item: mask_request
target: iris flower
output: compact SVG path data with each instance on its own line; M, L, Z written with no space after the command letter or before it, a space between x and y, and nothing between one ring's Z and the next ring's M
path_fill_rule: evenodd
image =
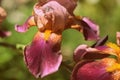
M81 45L76 49L74 54L74 58L77 63L73 70L71 80L119 80L120 78L120 63L119 65L120 57L120 48L119 44L120 40L120 32L117 32L117 45L113 43L107 43L105 46L104 43L105 43L107 39L106 37L100 40L95 44L93 45L95 46L89 47L86 45ZM109 57L110 55L115 56L117 57L115 58Z
M113 80L112 77L112 73L111 72L107 72L106 69L106 67L108 67L115 63L114 60L115 59L105 58L101 60L91 61L93 60L89 61L91 60L87 61L84 61L80 62L76 65L74 70L72 74L72 79L70 80Z
M41 2L41 0L37 3L34 6L33 12L32 16L29 17L23 25L17 25L15 26L15 30L19 32L25 32L32 26L37 26L38 30L37 35L36 33L31 44L26 46L24 50L24 58L27 66L29 70L36 78L40 77L42 78L48 75L57 71L58 70L62 60L62 57L60 49L60 45L62 36L62 32L66 29L70 28L74 28L85 33L86 32L88 32L86 36L85 36L87 40L89 38L97 40L99 37L97 32L99 31L98 26L94 27L94 30L93 27L94 25L91 25L93 22L86 18L89 21L84 21L84 18L78 19L72 13L76 5L76 2L74 2L71 0L47 0L47 2ZM90 33L91 31L94 37L89 36ZM85 25L83 25L84 22ZM69 3L71 4L68 4ZM81 22L82 20L82 23Z

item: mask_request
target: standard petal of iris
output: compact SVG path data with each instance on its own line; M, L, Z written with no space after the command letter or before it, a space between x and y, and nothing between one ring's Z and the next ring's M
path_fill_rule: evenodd
M25 61L29 70L36 78L41 77L41 78L57 71L61 63L62 59L62 57L59 51L60 49L61 36L59 35L54 34L52 33L47 41L45 40L44 39L44 33L42 33L38 32L35 37L31 45L26 46L24 53L25 59Z
M112 59L108 59L106 58L101 60L95 61L87 61L79 62L75 67L72 74L72 79L70 80L114 80L112 76L112 73L111 72L107 72L106 68L109 66L112 66L110 65L114 64L114 60ZM110 61L112 62L109 62Z
M83 33L85 37L86 40L98 40L99 38L99 26L94 23L94 22L89 19L85 17L83 17L82 21L81 19L81 24L83 28Z
M77 1L73 0L54 0L56 1L66 8L70 14L73 14L73 12L75 8L77 5Z
M61 32L65 29L65 28L69 20L69 17L70 15L66 8L65 8L57 2L55 1L51 1L47 3L42 6L38 4L40 3L38 3L34 6L34 10L35 22L36 22L38 27L40 31L43 31L47 29L51 29L53 33L54 32L58 32L56 33Z
M43 5L48 2L52 1L56 1L57 2L66 8L70 14L73 14L73 11L77 5L77 0L39 0L40 4Z
M31 26L35 26L36 25L34 21L34 17L32 16L30 16L23 25L15 25L15 30L18 32L26 32L29 28Z

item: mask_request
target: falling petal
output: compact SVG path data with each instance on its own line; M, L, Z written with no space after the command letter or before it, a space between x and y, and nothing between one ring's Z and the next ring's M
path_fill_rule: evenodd
M60 49L60 44L61 36L56 34L52 33L47 41L44 38L44 33L42 33L38 32L35 37L31 45L26 46L24 53L25 57L25 61L29 70L36 78L41 77L41 78L57 71L61 63L62 59L62 57L59 51Z

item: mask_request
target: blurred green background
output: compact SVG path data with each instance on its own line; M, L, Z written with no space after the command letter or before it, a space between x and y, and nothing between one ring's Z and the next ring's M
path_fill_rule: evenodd
M0 38L0 43L8 43L18 48L16 49L12 48L8 46L7 47L0 45L0 80L69 80L70 74L66 69L65 67L60 67L60 70L57 72L51 75L50 75L43 79L35 79L29 72L24 63L22 51L21 47L24 45L29 44L32 40L33 37L37 30L35 27L31 28L28 32L20 34L14 30L14 25L17 24L23 24L27 18L31 15L33 7L33 5L38 1L36 0L0 0L2 1L0 5L1 6L6 10L8 15L7 16L6 20L2 23L0 27L1 27L8 30L12 32L12 35L9 37L3 38L5 39ZM79 0L78 3L78 5L74 11L75 15L80 16L85 16L89 17L100 26L100 36L102 37L106 35L109 35L109 41L116 42L116 32L119 31L120 31L120 0ZM72 58L71 56L75 47L80 44L84 44L85 43L90 45L94 42L88 42L84 41L84 39L81 33L80 33L75 30L68 30L63 32L62 53L63 51L64 55L64 59L62 60L71 60ZM68 56L69 54L69 58Z

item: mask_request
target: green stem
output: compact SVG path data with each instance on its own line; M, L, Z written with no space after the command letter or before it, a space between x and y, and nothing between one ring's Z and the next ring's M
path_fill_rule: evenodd
M62 65L66 68L68 72L72 73L73 68L71 67L73 66L68 65L64 62L62 62Z
M11 44L4 42L0 42L0 46L1 46L13 49L14 50L18 52L16 53L22 53L22 50L17 48L16 45Z
M8 43L2 42L0 42L0 46L9 47L7 48L17 49L16 46Z

